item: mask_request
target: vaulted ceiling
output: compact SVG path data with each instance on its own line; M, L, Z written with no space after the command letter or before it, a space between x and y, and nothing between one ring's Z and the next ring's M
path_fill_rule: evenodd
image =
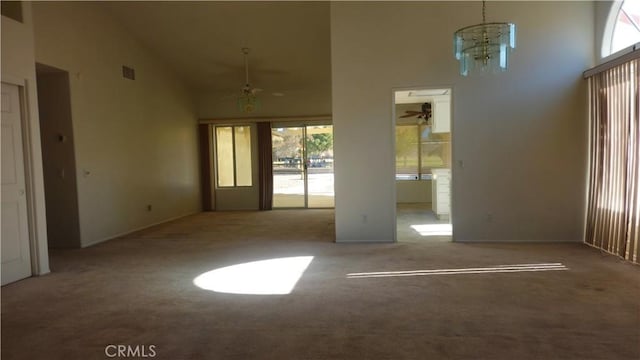
M152 2L106 2L102 4L131 35L175 70L193 90L202 93L235 94L244 84L244 60L241 48L250 47L249 61L251 85L264 89L265 93L280 92L286 94L294 92L330 93L331 83L329 6L328 2Z

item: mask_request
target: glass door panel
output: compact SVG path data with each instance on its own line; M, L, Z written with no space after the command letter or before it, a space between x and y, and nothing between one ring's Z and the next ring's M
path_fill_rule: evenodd
M304 132L304 127L282 127L282 128L272 128L272 151L273 181L273 208L302 208L306 207L306 187L304 165L304 150L303 146Z
M306 144L307 183L308 195L307 207L312 208L327 208L334 207L334 180L333 157L333 129L332 125L321 125L319 126L306 126Z

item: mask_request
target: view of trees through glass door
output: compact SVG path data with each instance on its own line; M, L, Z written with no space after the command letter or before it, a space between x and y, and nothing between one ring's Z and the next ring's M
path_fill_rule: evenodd
M334 207L333 137L333 125L308 125L304 126L278 127L272 128L273 168L273 208L327 208Z

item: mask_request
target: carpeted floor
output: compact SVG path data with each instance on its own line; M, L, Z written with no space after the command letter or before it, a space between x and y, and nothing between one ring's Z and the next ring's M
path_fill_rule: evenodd
M2 288L2 359L106 359L106 345L144 345L148 359L151 345L156 359L581 359L640 359L640 268L580 244L462 244L447 242L401 242L394 244L334 244L333 210L281 211L263 212L202 213L85 249L51 252L53 274L21 281ZM192 279L210 270L252 261L295 256L314 256L290 295L243 295L219 293L195 287ZM564 271L437 273L420 276L354 277L347 274L358 273L473 268L535 263L561 263L569 269Z

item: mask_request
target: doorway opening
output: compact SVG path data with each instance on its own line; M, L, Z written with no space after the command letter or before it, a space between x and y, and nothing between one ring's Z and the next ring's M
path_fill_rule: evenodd
M396 237L398 241L452 241L451 213L451 182L452 178L451 167L452 162L451 149L452 130L451 119L452 88L417 88L408 90L399 90L394 92L395 164L396 196Z
M76 170L73 128L72 124L69 75L67 71L41 64L36 64L37 87L43 167L48 244L50 248L77 248L81 247L80 234Z
M333 126L325 124L317 125L276 125L272 128L273 208L334 208L334 202Z

